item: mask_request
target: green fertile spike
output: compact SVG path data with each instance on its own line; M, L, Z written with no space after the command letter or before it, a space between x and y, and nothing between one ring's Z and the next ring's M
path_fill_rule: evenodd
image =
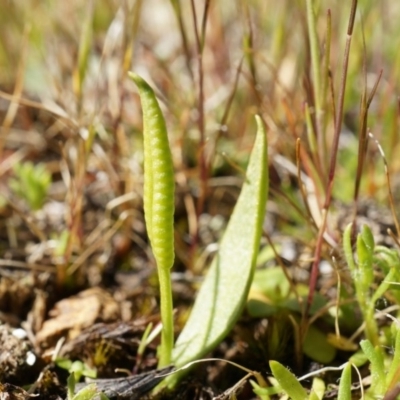
M169 146L166 124L157 100L152 89L140 76L134 73L128 73L139 89L143 111L144 161L144 207L146 224L154 255L158 264L164 268L172 267L174 259L174 231L173 227L174 217L174 175L172 158Z
M157 265L160 291L161 320L163 325L161 343L159 350L159 367L170 365L174 338L172 293L170 277L170 269L174 263L174 174L172 157L169 145L165 121L153 90L141 77L134 73L128 74L136 84L139 90L143 112L144 162L144 202L145 220L149 238Z

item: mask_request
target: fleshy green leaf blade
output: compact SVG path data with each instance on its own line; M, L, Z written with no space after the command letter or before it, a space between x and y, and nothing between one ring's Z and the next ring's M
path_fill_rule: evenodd
M308 399L309 400L320 400L320 397L316 394L314 390L311 390L310 395Z
M294 375L287 369L283 365L276 361L270 361L270 367L273 375L277 380L281 387L287 395L289 395L291 399L296 400L306 400L308 396L306 390L302 386Z
M249 381L253 388L253 392L262 400L270 400L270 395L276 393L270 393L273 392L274 388L266 388L262 387L256 382L250 379Z
M357 268L356 267L353 256L353 252L351 242L351 238L352 224L349 224L345 229L343 236L343 248L345 257L348 265L352 273L354 274Z
M326 391L326 385L324 381L324 379L316 377L313 378L312 386L309 398L309 400L320 400L324 398L324 395Z
M68 400L69 400L73 399L74 395L76 382L75 379L75 374L73 373L71 373L68 378L67 381L67 396Z
M222 340L233 326L244 306L252 279L261 235L266 203L268 186L267 151L266 133L261 118L257 116L257 136L247 169L246 180L221 242L218 254L214 260L200 289L190 316L184 328L177 341L173 354L173 361L177 368L201 357L208 352Z
M361 279L361 283L363 287L364 291L367 291L373 280L373 255L370 248L364 240L362 235L360 233L357 238L357 251L359 267L359 278Z
M97 396L98 398L98 392L95 384L90 384L82 389L76 394L75 395L72 400L94 400Z
M351 365L352 364L348 363L343 370L340 381L338 395L338 400L351 400L352 396L351 391Z
M378 347L374 347L369 340L363 340L359 343L363 351L368 358L371 364L371 373L372 381L371 385L374 389L374 393L379 395L384 393L386 381L384 362L382 354L380 352Z
M374 251L375 245L374 238L371 230L367 225L363 225L361 232L361 236L367 248L372 257L372 255Z
M305 354L313 360L324 364L328 364L332 362L336 355L336 349L328 342L326 334L313 325L311 325L308 330L303 344L303 350Z
M389 389L391 389L396 383L391 381L393 381L393 380L399 372L398 372L400 368L400 330L396 323L394 323L392 327L392 332L394 331L395 332L394 351L393 357L389 370L387 374L387 381L389 385Z

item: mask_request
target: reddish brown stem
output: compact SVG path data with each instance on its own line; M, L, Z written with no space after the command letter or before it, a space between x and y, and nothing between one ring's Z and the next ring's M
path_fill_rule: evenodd
M196 11L194 0L191 0L191 5L196 42L198 63L199 84L198 113L198 127L200 135L200 139L198 156L200 172L200 194L197 203L196 215L198 219L204 209L204 205L207 194L208 171L209 169L206 161L205 146L205 127L204 104L204 87L203 54L203 50L205 39L205 35L208 11L209 10L210 0L207 0L204 7L204 11L202 21L201 33L199 33ZM196 236L192 240L192 246L191 253L194 254L198 239L198 232L196 232Z
M354 25L355 16L358 0L353 0L352 3L347 34L344 58L342 68L342 72L339 95L338 102L337 112L335 120L335 129L331 155L325 201L323 209L323 217L318 236L314 255L314 259L311 270L309 285L310 289L309 291L305 316L307 316L313 301L318 275L318 268L321 256L323 240L323 236L326 228L327 220L327 216L332 197L332 192L335 174L338 149L341 128L343 116L344 100L346 85L349 58L351 42Z
M201 190L197 205L197 217L201 214L204 208L205 194L207 186L207 169L205 157L205 134L204 111L204 76L203 72L202 45L202 41L198 29L196 11L194 0L191 0L192 12L196 40L198 64L199 81L198 118L198 125L200 136L200 140L198 157L199 161Z

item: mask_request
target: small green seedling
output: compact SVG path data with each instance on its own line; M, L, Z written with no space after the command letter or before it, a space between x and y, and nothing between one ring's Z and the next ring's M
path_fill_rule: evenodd
M351 232L352 228L350 224L346 229L343 236L343 244L346 260L352 273L356 295L365 323L366 340L360 342L361 349L370 362L371 367L371 386L368 392L377 397L383 396L397 384L399 378L400 358L400 335L397 321L392 326L393 343L388 344L394 346L394 354L391 359L385 354L375 317L375 303L390 290L394 298L398 298L398 291L390 289L395 288L399 281L400 259L397 251L381 246L376 246L370 229L365 225L357 237L356 246L357 262L355 261L351 244ZM374 283L374 268L379 268L385 278L372 290ZM389 370L386 369L390 365Z
M78 360L77 361L73 361L69 359L62 358L58 358L56 361L56 365L61 368L66 370L72 374L74 373L75 381L79 381L82 376L94 379L96 378L97 374L96 370L92 369L82 362Z
M93 400L97 399L104 400L109 400L107 396L103 393L98 391L95 384L90 384L81 389L78 393L75 394L75 390L76 382L75 373L71 373L67 381L67 400Z
M374 317L376 301L383 296L391 287L391 283L399 281L400 260L399 255L393 250L388 249L382 246L375 246L374 239L371 230L365 224L357 237L356 245L357 263L353 256L353 251L351 243L351 236L352 226L350 223L345 230L343 237L343 245L344 253L352 275L357 299L360 308L366 325L365 329L367 338L375 348L379 343L378 327ZM385 275L385 279L372 291L371 289L374 282L374 267L380 267L381 271Z
M270 361L270 367L273 375L278 382L283 392L290 396L294 400L304 400L308 399L307 393L298 380L290 371L277 361Z
M108 397L104 394L98 391L95 384L90 384L81 389L78 393L75 393L76 382L78 382L81 378L83 376L94 379L97 375L96 371L90 368L85 364L80 361L72 361L68 359L59 358L55 361L58 367L68 370L70 374L67 380L67 400L92 400L97 399L104 400L108 400Z
M386 397L386 395L392 391L398 384L400 376L400 332L399 321L396 320L392 325L391 330L391 335L393 338L393 344L394 352L391 358L384 356L381 347L377 346L375 348L369 340L365 340L361 341L360 346L370 362L371 376L371 385L368 394L370 394L375 398Z
M142 336L137 352L137 356L140 358L142 357L148 344L151 342L152 336L151 336L153 325L152 323L149 323L146 328Z
M371 384L373 388L374 393L379 394L384 394L386 386L386 376L384 364L384 359L383 354L379 346L374 347L369 340L362 340L360 343L361 348L369 360L370 361L371 377L372 381Z
M300 378L298 378L279 362L271 360L270 362L270 366L274 379L271 379L273 383L273 386L268 388L261 388L253 382L252 384L255 389L255 393L260 395L263 394L264 396L282 393L295 400L319 400L323 398L326 390L326 387L323 380L315 377L312 382L312 386L308 394L306 390L302 385L300 381L307 379L307 380L313 375L319 374L325 371L332 370L342 370L337 399L340 400L351 400L352 396L351 391L351 386L352 382L351 377L351 373L352 363L347 363L339 367L327 367L309 374Z
M17 195L27 201L28 204L32 210L37 210L41 209L45 201L49 187L51 183L51 173L47 170L45 165L40 163L36 165L30 162L26 162L24 163L17 163L14 167L15 178L11 179L9 183L11 188L15 193Z
M400 380L400 325L398 319L391 325L391 332L393 339L394 337L393 343L394 351L390 365L389 369L386 376L386 388L387 392L386 393L394 389L397 385Z
M54 233L51 235L51 239L55 242L55 246L53 252L54 257L63 257L67 248L69 237L70 234L68 230L63 230L63 231L58 234L59 233Z
M157 324L155 328L153 330L153 324L149 323L146 328L143 334L138 347L137 351L136 362L136 367L134 368L138 368L142 361L143 357L144 354L147 347L154 339L154 338L159 336L161 331L162 331L162 326L161 324Z

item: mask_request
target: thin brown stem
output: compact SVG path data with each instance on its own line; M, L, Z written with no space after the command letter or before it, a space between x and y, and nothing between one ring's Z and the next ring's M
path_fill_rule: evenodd
M361 182L362 174L366 156L368 143L367 126L369 108L376 91L383 72L381 71L369 96L367 93L367 62L365 38L363 24L362 26L363 52L363 69L364 85L361 102L360 119L359 137L358 158L353 199L354 206L353 213L353 235L356 231L356 219L358 208L359 191Z
M3 133L0 137L0 158L1 158L4 148L8 134L16 116L17 112L19 108L20 100L23 89L24 81L24 76L28 51L29 47L29 35L31 30L31 26L25 26L23 36L21 47L21 54L17 68L16 78L15 83L14 91L6 114L2 124Z
M201 53L203 50L205 41L206 31L207 21L209 8L211 3L211 0L206 0L206 2L204 8L203 16L202 20L201 33Z
M228 119L231 108L236 92L240 76L242 69L243 62L243 58L242 58L237 68L235 78L231 92L229 97L222 117L219 124L219 128L217 132L216 136L213 142L213 145L209 153L209 158L208 165L212 165L214 159L216 154L216 149L219 138L223 135L224 130L226 126L226 123Z
M336 115L336 107L335 102L336 100L334 87L332 74L330 70L329 73L329 85L331 104L333 117L334 116ZM335 119L333 121L334 125L333 127L334 131L336 130Z
M378 140L373 137L372 133L369 133L369 137L374 140L380 154L384 163L384 166L387 183L388 188L389 202L394 222L396 229L397 238L400 238L400 225L398 219L396 215L396 211L395 202L392 190L390 178L389 169L386 157L382 147L378 141Z
M246 38L247 44L247 51L246 58L248 62L250 71L251 72L252 80L255 87L255 83L257 80L256 73L256 69L253 54L253 31L250 14L249 8L247 3L244 3L244 7L245 15L246 20L248 29L248 34Z
M268 233L264 230L263 232L263 236L267 239L267 241L273 252L276 260L283 272L289 284L291 292L295 295L296 298L300 305L302 303L302 299L298 292L297 288L289 272L287 267L285 265L282 258L277 251Z
M327 23L325 45L324 64L323 69L322 92L322 120L320 123L320 134L318 137L318 151L320 159L320 165L323 167L321 173L321 180L326 184L325 162L326 158L327 150L326 131L327 121L327 95L330 76L330 60L331 38L331 32L332 28L331 19L331 13L329 9L327 12ZM321 121L318 118L317 121Z
M207 187L207 168L205 154L205 132L204 109L204 73L203 69L202 46L201 38L198 30L196 10L194 0L191 0L192 12L195 34L197 50L199 82L198 87L199 92L198 105L198 127L200 135L199 157L201 192L198 200L197 209L197 214L200 215L203 210Z
M307 218L310 222L311 221L315 228L317 226L311 212L308 200L307 199L307 194L301 176L301 169L300 165L301 155L301 141L299 137L296 141L296 154L297 178L300 191L301 195L303 199L303 202L306 208Z
M382 75L382 69L380 73L368 98L366 92L363 94L361 116L361 123L359 137L358 161L357 166L355 184L354 195L353 199L355 204L355 208L354 212L356 216L357 210L357 204L359 193L362 172L365 160L368 142L367 125L368 114L370 105L375 94Z
M281 198L284 201L298 213L302 218L309 228L315 230L313 231L317 231L317 229L314 220L304 213L304 212L287 194L281 190L282 189L270 187L270 193Z
M185 56L185 60L186 68L192 81L194 81L194 77L190 62L191 60L191 54L189 46L186 32L182 15L181 5L180 4L180 0L171 0L171 1L178 23L184 52Z

